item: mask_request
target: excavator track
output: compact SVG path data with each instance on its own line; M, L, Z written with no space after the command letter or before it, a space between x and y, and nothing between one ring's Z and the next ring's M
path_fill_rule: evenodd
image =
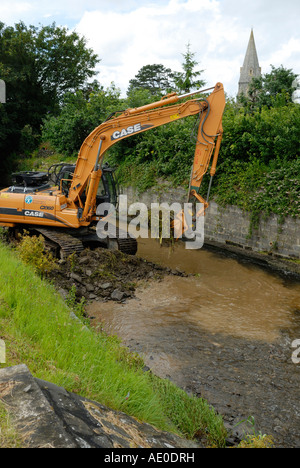
M119 247L119 249L120 251L129 255L135 255L137 251L137 243L136 239L128 238L126 239L119 239L117 240Z
M57 230L51 229L47 229L36 227L30 231L36 232L40 234L47 240L57 245L60 251L60 257L64 259L71 255L75 253L80 254L84 250L84 246L81 240L65 232Z
M114 228L112 226L112 232L108 227L108 234L110 234L107 239L108 249L112 249L117 250L129 255L135 255L137 251L137 239L130 237L128 233L118 227ZM113 229L117 230L115 236Z
M104 247L113 250L118 250L129 255L135 255L137 251L137 243L136 239L124 235L123 231L117 228L116 237L111 236L103 240L99 239L95 231L73 232L72 233L54 229L48 229L35 227L29 231L44 235L42 236L49 242L57 246L59 250L59 256L64 259L73 254L79 254L86 248L90 246L94 246Z

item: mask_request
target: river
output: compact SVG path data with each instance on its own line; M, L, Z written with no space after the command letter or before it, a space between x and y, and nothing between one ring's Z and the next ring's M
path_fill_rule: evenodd
M255 421L255 429L273 435L277 446L288 447L300 447L300 365L292 362L293 342L300 338L300 284L270 273L248 262L244 262L204 249L195 251L185 249L183 242L172 249L160 246L156 240L140 239L137 256L188 273L187 277L169 276L158 282L143 283L137 288L136 297L123 304L110 302L91 304L89 314L94 316L96 323L100 321L107 333L118 335L126 346L142 355L147 366L160 377L170 379L187 391L207 399L222 415L230 430L241 421L250 417ZM234 430L238 437L245 426L240 423Z

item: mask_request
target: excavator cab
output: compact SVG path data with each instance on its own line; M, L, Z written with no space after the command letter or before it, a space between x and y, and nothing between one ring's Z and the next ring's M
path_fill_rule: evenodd
M119 190L114 175L114 169L110 167L108 163L105 163L102 168L102 176L98 188L96 202L97 206L102 203L110 203L117 207ZM51 166L48 171L48 178L53 184L55 186L59 187L67 197L69 190L75 169L75 164L65 163L60 163ZM85 195L81 195L81 199L84 204L86 196Z
M110 203L117 208L118 204L119 189L117 183L115 179L114 174L115 169L110 167L108 163L104 163L102 170L102 177L99 186L96 199L97 203L97 206L102 203Z

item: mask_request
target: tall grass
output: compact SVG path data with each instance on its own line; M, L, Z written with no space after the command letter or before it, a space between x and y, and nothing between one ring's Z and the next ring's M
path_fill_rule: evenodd
M170 383L162 381L151 374L143 371L143 362L137 355L131 354L120 343L117 338L108 336L103 333L98 334L70 316L70 310L58 294L53 286L40 279L28 265L24 265L8 247L0 243L0 337L6 341L8 365L14 365L21 362L27 364L31 371L36 377L50 381L117 410L121 410L141 420L149 423L163 430L170 430L191 438L200 431L206 434L209 442L223 447L226 434L222 420L207 403L200 399L193 398Z

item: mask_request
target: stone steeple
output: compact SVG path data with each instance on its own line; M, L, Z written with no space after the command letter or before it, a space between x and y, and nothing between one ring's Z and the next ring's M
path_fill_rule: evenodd
M239 84L238 95L243 94L247 95L249 85L252 79L252 78L256 78L261 76L261 68L259 65L258 57L254 38L253 29L251 29L251 33L246 53L243 65L240 70L240 77Z

